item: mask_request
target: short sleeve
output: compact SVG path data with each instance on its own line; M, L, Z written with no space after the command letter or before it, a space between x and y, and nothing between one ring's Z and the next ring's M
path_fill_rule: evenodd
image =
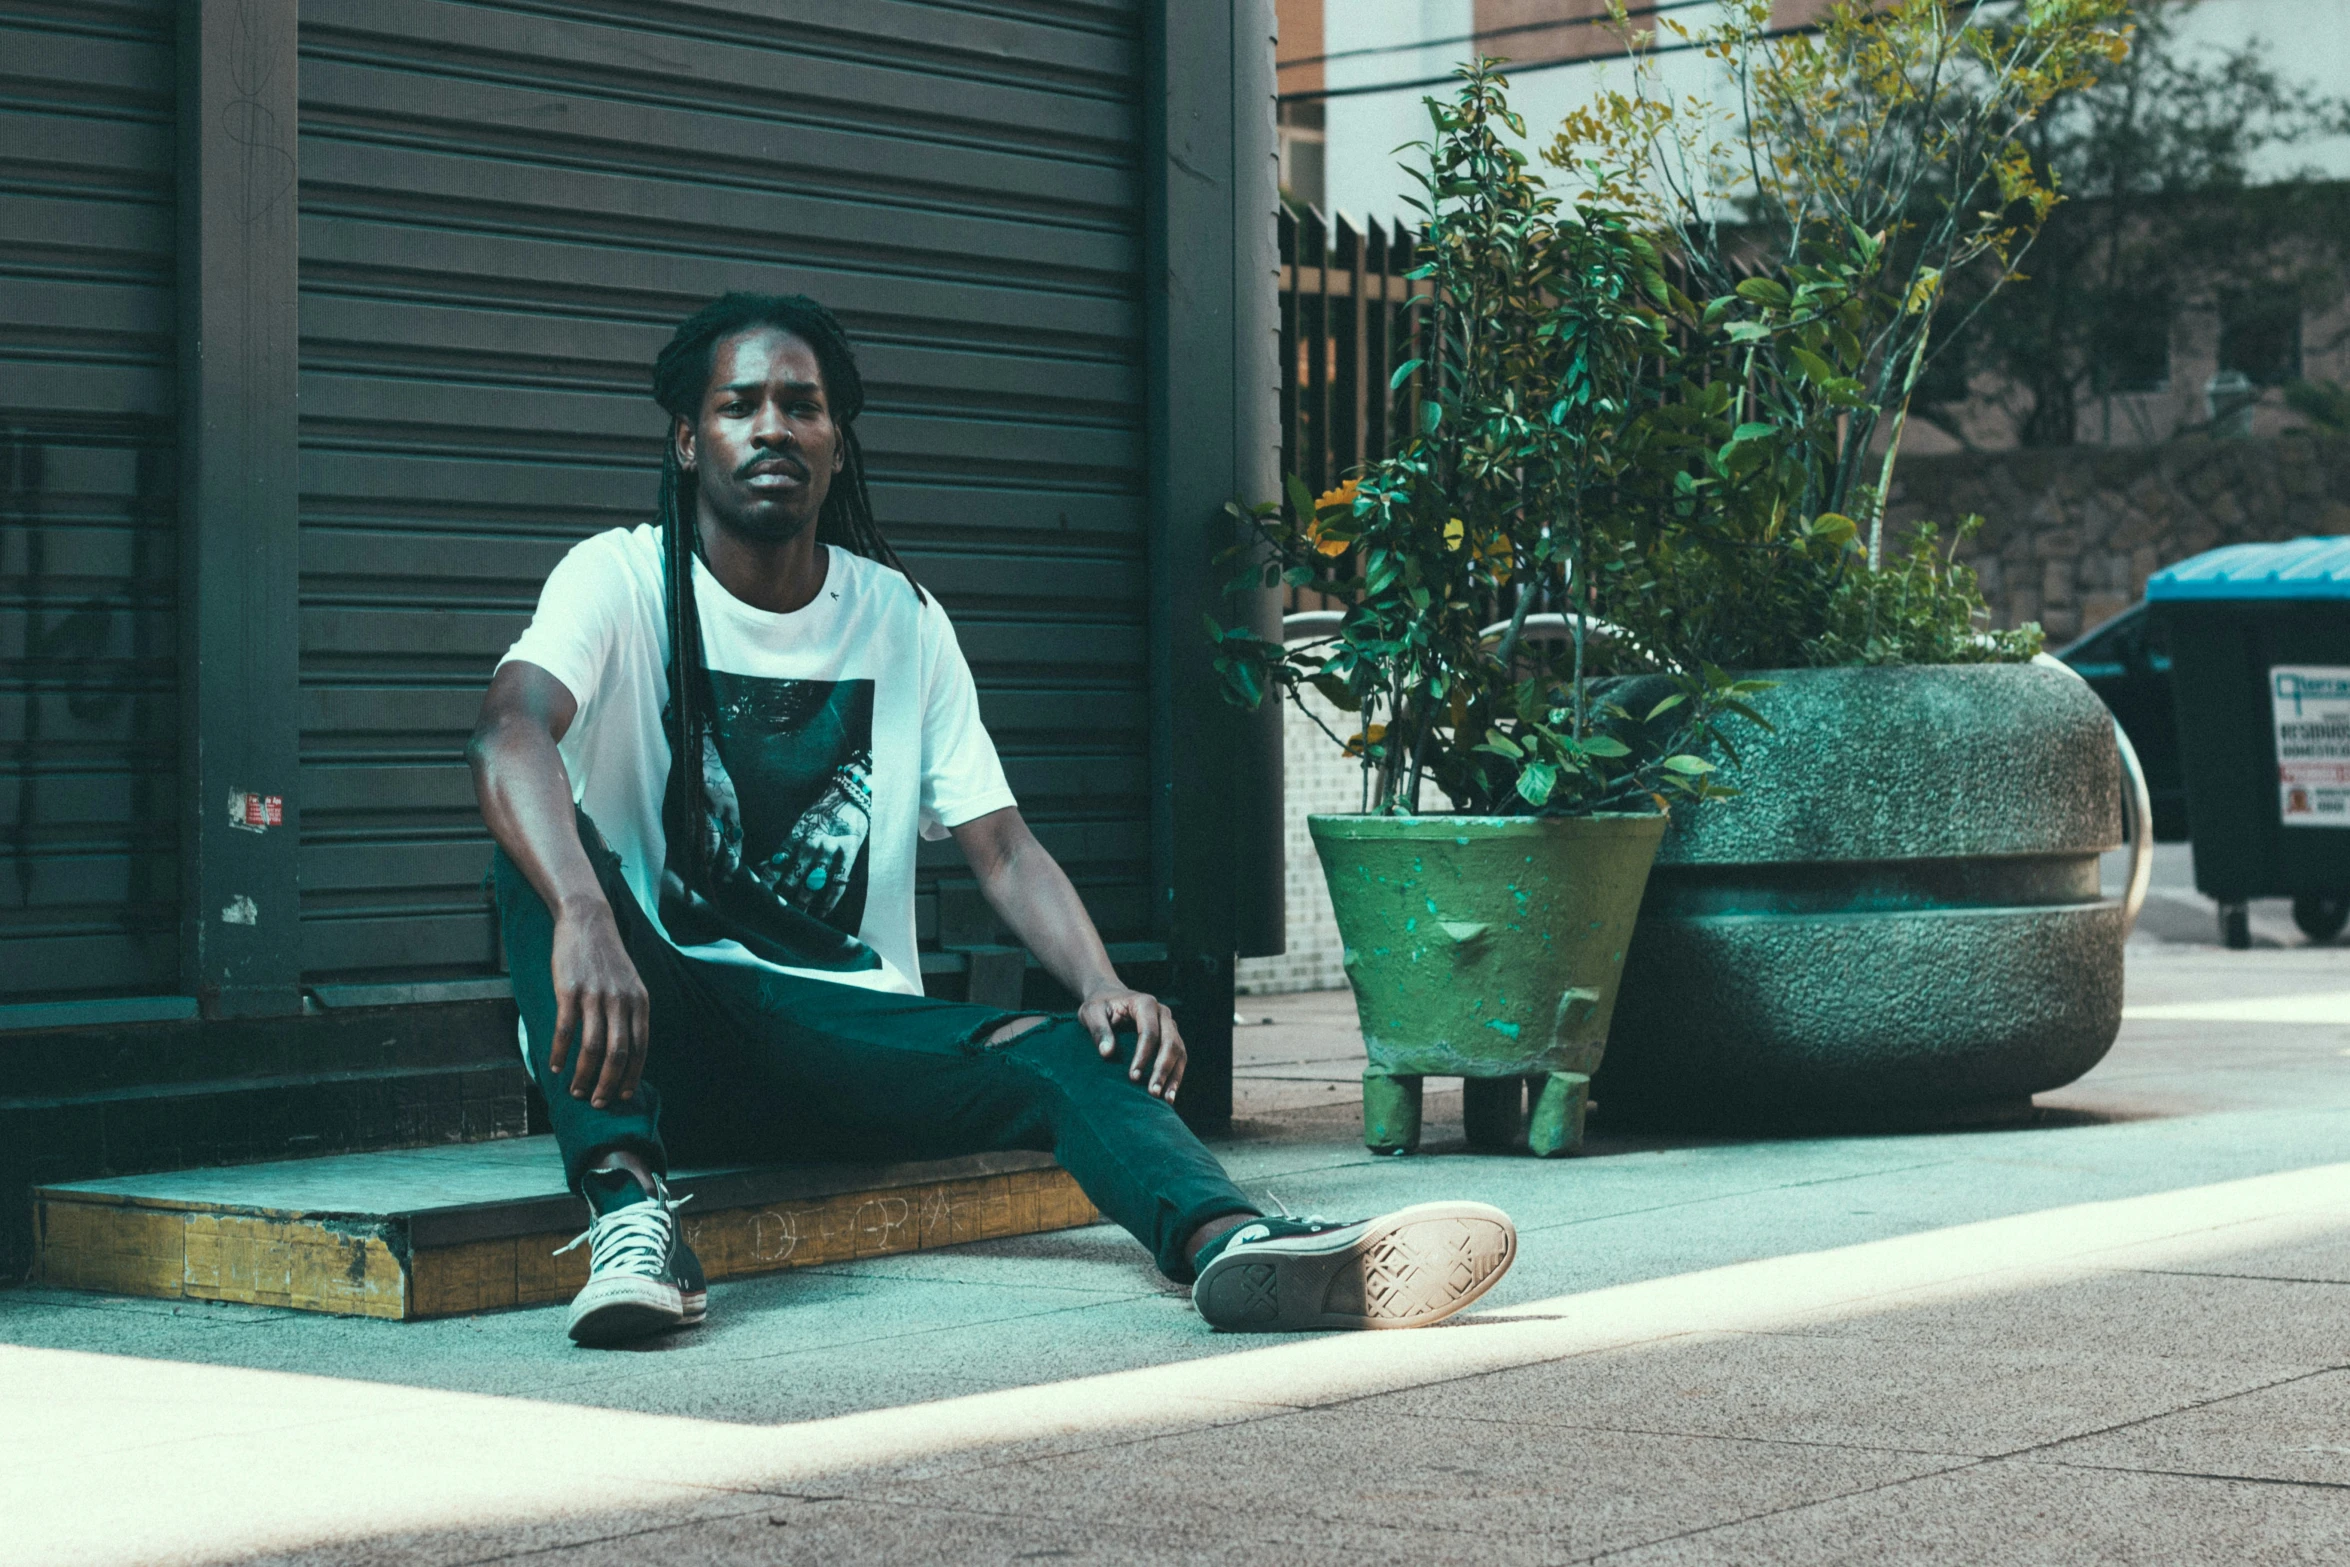
M945 611L932 599L924 605L924 641L930 645L929 677L923 703L921 829L926 839L945 838L948 829L1016 804L994 746L981 721L974 682Z
M626 535L617 531L588 538L569 550L547 578L530 624L500 661L500 665L519 660L539 666L559 679L583 709L600 689L629 603L629 577L613 546Z

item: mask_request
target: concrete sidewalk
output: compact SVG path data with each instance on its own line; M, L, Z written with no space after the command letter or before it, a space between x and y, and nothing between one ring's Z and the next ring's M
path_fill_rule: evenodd
M2018 1126L1923 1135L1734 1140L1627 1136L1595 1115L1589 1156L1557 1164L1465 1154L1454 1099L1431 1097L1429 1153L1375 1160L1355 1142L1359 1050L1342 997L1254 998L1236 1136L1223 1150L1245 1185L1296 1208L1353 1214L1455 1193L1502 1203L1522 1224L1522 1262L1476 1316L1432 1333L1267 1342L1211 1336L1123 1236L1104 1228L723 1285L706 1329L627 1354L570 1350L553 1309L416 1325L18 1291L0 1294L0 1557L12 1562L487 1562L533 1551L558 1561L1559 1561L2318 1562L2350 1559L2350 950L2286 946L2225 954L2185 920L2151 920L2130 951L2130 1017L2112 1058Z

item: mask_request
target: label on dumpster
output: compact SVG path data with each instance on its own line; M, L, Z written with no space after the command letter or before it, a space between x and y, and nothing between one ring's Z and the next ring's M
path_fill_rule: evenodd
M2280 819L2285 826L2350 828L2350 666L2272 666L2269 675L2280 794Z

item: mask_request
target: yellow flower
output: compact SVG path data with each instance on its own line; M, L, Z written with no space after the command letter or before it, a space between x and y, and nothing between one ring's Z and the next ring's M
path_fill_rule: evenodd
M1368 744L1374 744L1383 740L1387 730L1387 726L1375 723L1369 725L1366 731L1356 734L1346 743L1346 755L1361 755Z
M1464 522L1457 518L1452 518L1446 525L1443 535L1448 551L1457 551L1462 545L1465 534Z
M1321 511L1337 508L1352 508L1359 491L1359 481L1351 479L1315 498L1316 511Z

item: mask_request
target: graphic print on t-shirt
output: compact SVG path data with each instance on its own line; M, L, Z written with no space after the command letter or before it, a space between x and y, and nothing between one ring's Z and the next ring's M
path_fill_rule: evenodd
M755 955L785 967L838 971L877 968L881 958L858 938L867 896L872 789L874 688L872 680L814 681L708 671L714 732L702 748L706 884L689 887L674 858L662 881L660 918L674 940L690 946L731 938Z

